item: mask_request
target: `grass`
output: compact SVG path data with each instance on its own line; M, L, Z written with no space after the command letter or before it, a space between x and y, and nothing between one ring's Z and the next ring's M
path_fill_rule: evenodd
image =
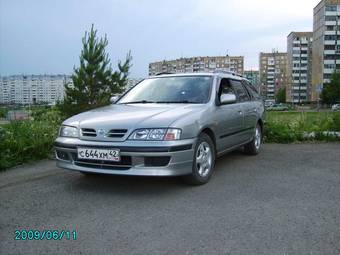
M30 161L46 158L52 153L53 143L57 135L58 128L61 122L60 114L54 110L47 110L34 113L34 119L23 121L14 121L0 126L0 170L2 170Z
M323 132L332 131L340 132L340 112L267 112L266 121L265 142L288 143L306 141L335 141L340 139L326 134ZM315 133L315 137L306 137L306 135L311 133Z

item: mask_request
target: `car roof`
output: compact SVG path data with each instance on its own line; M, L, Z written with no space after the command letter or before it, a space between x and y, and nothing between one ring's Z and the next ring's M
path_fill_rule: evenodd
M196 72L194 73L162 73L157 75L151 76L148 78L153 78L172 77L180 77L199 76L207 76L216 77L233 79L238 80L248 80L244 77L235 73L229 72Z

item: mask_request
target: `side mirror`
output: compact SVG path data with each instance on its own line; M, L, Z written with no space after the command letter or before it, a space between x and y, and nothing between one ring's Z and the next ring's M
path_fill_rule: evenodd
M236 103L237 99L235 94L222 94L220 98L220 103L221 105L225 104L229 104Z
M110 98L110 102L113 103L114 103L118 100L119 96L120 95L115 95L111 97Z

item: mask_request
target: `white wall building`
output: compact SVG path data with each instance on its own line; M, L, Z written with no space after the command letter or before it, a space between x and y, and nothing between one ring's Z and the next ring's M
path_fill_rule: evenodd
M0 77L0 104L20 104L24 105L31 104L54 104L58 101L63 100L64 96L64 87L66 83L72 83L71 77L66 75L14 75L10 76Z

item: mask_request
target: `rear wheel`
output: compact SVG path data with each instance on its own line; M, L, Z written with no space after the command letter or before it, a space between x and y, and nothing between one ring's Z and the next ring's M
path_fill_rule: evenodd
M262 129L259 123L258 123L256 127L254 136L252 141L245 145L244 148L244 152L247 154L252 155L256 155L259 153L262 143Z
M198 138L195 148L193 161L192 172L189 176L185 176L185 180L189 183L193 185L202 185L208 182L213 172L214 167L215 163L215 150L214 145L210 137L206 133L202 133Z

